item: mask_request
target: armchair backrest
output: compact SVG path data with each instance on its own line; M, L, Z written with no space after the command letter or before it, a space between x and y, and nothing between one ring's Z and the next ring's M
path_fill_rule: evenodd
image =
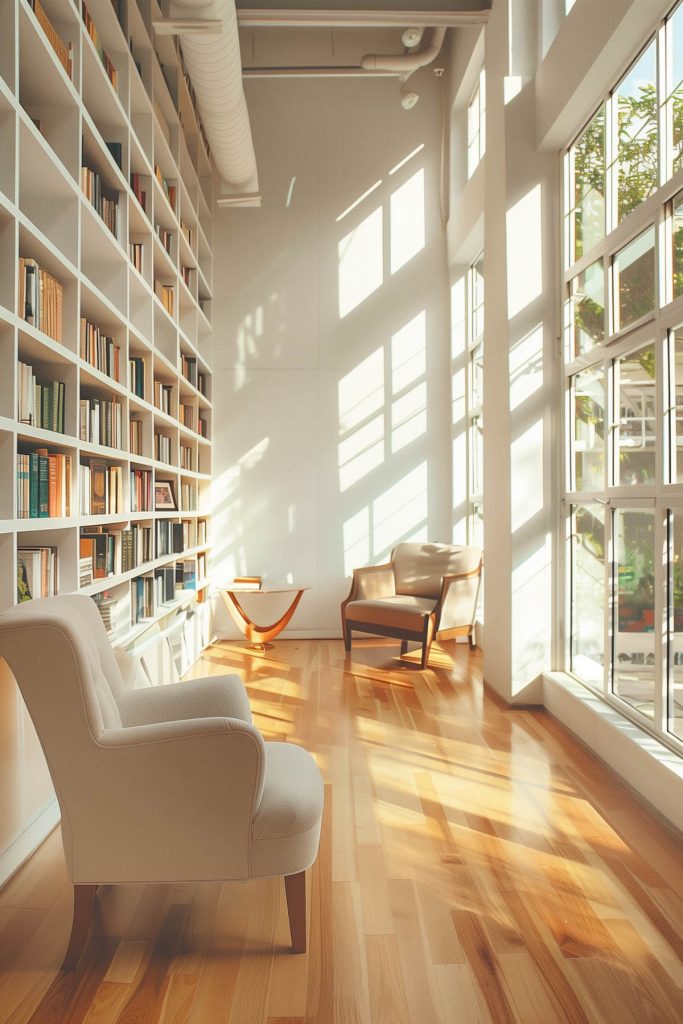
M468 546L461 546L432 543L401 543L394 548L391 558L395 573L396 593L437 600L441 593L443 577L447 575L455 575L472 572L480 566L482 554L479 548Z
M116 701L123 688L123 681L100 615L92 599L82 595L69 595L25 602L0 615L0 656L5 658L18 684L41 743L60 799L68 794L75 776L74 765L103 730L120 727L121 721Z

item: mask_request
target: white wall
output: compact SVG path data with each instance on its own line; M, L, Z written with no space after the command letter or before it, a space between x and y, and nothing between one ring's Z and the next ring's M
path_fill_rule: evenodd
M450 496L448 288L444 231L440 210L441 111L440 84L428 70L419 75L420 102L411 112L402 111L395 79L257 80L246 84L264 204L260 210L215 211L215 510L212 529L215 577L227 579L244 572L311 584L285 636L340 636L339 605L347 590L351 567L384 560L396 542L412 537L448 541ZM217 606L217 631L236 635L224 608ZM342 219L338 217L378 181L379 186ZM425 147L392 175L391 170L418 146ZM401 249L415 251L400 268ZM296 177L289 208L286 201L292 178ZM424 209L424 245L419 225Z

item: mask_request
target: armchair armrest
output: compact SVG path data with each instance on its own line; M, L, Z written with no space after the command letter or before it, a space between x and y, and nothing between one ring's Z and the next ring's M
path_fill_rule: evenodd
M395 595L395 579L393 563L385 563L380 565L354 569L350 592L345 603L353 600L378 599Z
M240 678L234 674L188 680L183 682L147 687L126 692L117 701L122 723L126 728L156 723L197 719L206 719L214 717L237 719L251 724L252 717L246 690Z
M467 572L456 574L448 574L443 577L441 591L437 608L437 630L445 630L462 626L468 626L472 624L475 616L481 573L483 562L480 562L479 566Z

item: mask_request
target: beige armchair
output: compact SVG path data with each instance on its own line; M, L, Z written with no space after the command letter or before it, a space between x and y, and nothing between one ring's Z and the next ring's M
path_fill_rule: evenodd
M311 755L290 743L266 742L253 724L246 692L239 677L229 675L128 690L94 603L86 596L64 596L26 602L0 615L0 651L16 678L43 747L60 806L63 843L69 875L75 887L72 932L63 967L75 968L87 938L98 883L239 880L284 875L293 952L304 952L306 947L305 871L317 857L324 794L320 773Z
M448 639L460 636L469 636L470 646L474 646L474 624L482 565L482 553L479 548L423 543L401 543L393 549L389 563L354 570L350 593L341 606L342 625L345 649L351 651L352 630L401 639L401 654L406 653L410 641L422 644L421 668L426 668L433 638Z

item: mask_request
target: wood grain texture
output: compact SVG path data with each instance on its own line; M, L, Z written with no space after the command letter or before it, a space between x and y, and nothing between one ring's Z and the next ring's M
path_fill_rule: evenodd
M236 672L246 681L256 723L267 738L302 744L314 754L325 781L325 810L319 857L306 879L309 928L307 954L292 957L282 879L196 885L105 886L98 889L96 923L76 972L57 972L68 940L72 899L58 834L54 833L0 894L0 1024L616 1024L678 1024L683 1018L683 866L681 840L582 746L543 711L507 709L482 686L479 652L451 643L433 645L428 671L419 669L419 650L398 661L393 642L359 639L345 658L342 641L279 641L273 650L257 655L238 642L212 645L192 672L198 676Z

